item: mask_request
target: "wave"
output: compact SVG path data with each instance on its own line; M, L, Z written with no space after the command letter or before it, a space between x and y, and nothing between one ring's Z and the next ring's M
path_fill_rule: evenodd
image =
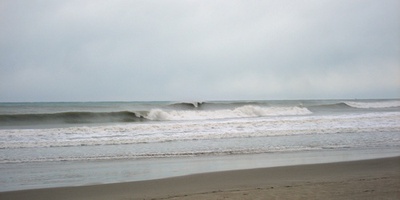
M305 115L313 113L304 107L265 107L250 105L246 105L235 108L229 109L208 110L186 109L162 109L154 108L147 111L142 111L98 112L68 112L48 114L27 114L5 115L0 115L0 126L36 125L45 124L77 124L100 123L137 122L152 121L163 121L186 120L205 120L222 119L237 118L256 117L271 116L294 115ZM186 104L179 103L179 106L185 106Z
M331 110L332 108L332 110L339 109L350 109L354 107L352 107L347 104L343 102L340 103L327 104L317 105L313 105L308 107L311 109L327 109Z
M310 110L314 112L314 111L318 112L319 111L332 111L330 112L342 111L342 112L359 110L360 111L364 109L383 109L396 108L400 108L400 101L377 101L373 102L359 101L344 101L340 102L332 102L331 104L327 103L328 104L311 105L307 106Z
M174 103L169 105L169 107L175 108L186 109L200 108L204 103L205 105L205 102L181 102L177 103Z
M4 115L0 115L0 125L7 125L11 126L16 125L22 125L45 124L69 124L98 123L121 122L134 122L145 121L146 119L142 117L140 112L135 113L135 112L122 111L120 112L104 112L100 113L92 112L65 112L61 113L41 114L26 114Z
M400 107L400 101L387 101L369 102L361 102L347 101L343 103L351 107L356 108L370 109L371 108L389 108Z
M249 101L209 101L205 102L199 101L196 101L192 102L182 102L174 103L167 105L167 108L171 109L182 110L214 110L229 109L233 109L239 107L250 105L255 106L268 106L270 105L265 102Z
M39 108L39 113L4 114L0 114L0 126L6 127L23 126L78 124L103 123L130 123L152 121L170 121L193 120L208 120L255 117L278 116L305 115L329 112L335 113L340 112L351 112L368 111L381 109L385 111L391 108L394 110L400 109L400 100L394 100L368 101L364 100L356 101L332 101L327 101L305 102L305 104L299 101L275 102L268 102L264 101L254 102L183 102L132 107L126 106L112 108L108 110L104 109L98 109L86 110L72 106L67 108L75 111L61 110L55 113L46 113L47 109L42 111Z
M270 101L251 101L215 102L198 102L184 102L174 103L167 106L169 108L177 110L210 110L233 109L241 107L252 106L264 108L285 107L303 107L303 102L299 101L276 102ZM359 109L366 109L393 108L400 107L400 100L388 100L372 101L374 100L366 101L368 100L344 101L336 102L332 100L331 102L325 102L321 104L309 104L305 107L315 108L336 109L356 108Z
M232 109L208 110L172 110L152 109L145 118L152 120L162 121L165 120L199 120L220 119L235 118L256 117L271 116L294 115L307 115L313 113L305 107L265 107L250 105L243 106Z
M387 113L365 113L352 115L312 116L305 116L299 117L295 116L263 118L254 118L207 121L182 121L174 123L153 123L123 124L99 126L70 127L37 129L8 129L0 130L0 149L56 147L120 145L158 143L165 143L179 141L190 141L222 139L267 137L323 134L370 133L381 139L386 143L391 141L399 143L400 139L396 134L400 131L400 125L397 123L400 118L400 112L389 112ZM396 137L383 138L379 133L390 133Z

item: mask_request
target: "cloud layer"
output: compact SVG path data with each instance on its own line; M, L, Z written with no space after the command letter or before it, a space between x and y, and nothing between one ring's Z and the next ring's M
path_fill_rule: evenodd
M0 3L0 101L92 101L115 100L214 100L237 99L298 99L321 98L400 98L400 4L397 0L329 1L184 1L93 1L21 1L7 0Z

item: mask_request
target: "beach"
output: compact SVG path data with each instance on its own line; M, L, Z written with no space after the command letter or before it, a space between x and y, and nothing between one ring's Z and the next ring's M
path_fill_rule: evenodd
M82 1L0 0L0 97L0 200L77 199L111 200L212 199L329 199L400 199L400 1L393 0L377 1L280 1L120 1L88 0Z
M399 185L400 127L400 99L380 100L287 100L180 102L62 102L0 103L0 199L171 199L175 198L210 199L252 199L274 197L289 199L303 197L325 199L329 196L333 199L375 197L389 195L392 200Z
M400 199L400 157L392 157L367 160L329 163L263 168L238 170L204 173L161 179L120 183L93 185L73 187L65 187L4 192L0 193L0 200L12 199L16 200L23 199L101 199L228 199Z

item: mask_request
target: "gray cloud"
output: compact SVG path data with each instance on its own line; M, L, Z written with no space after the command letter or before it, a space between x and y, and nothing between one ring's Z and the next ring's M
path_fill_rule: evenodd
M373 1L223 1L18 1L0 1L0 71L0 101L58 101L121 100L268 99L341 98L400 98L400 2L393 0Z

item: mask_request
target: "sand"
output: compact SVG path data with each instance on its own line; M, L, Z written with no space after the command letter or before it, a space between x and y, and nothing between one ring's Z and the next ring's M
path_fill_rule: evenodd
M153 180L88 186L53 188L17 191L5 192L0 193L0 200L12 199L14 200L25 199L33 200L38 199L94 199L98 200L107 199L222 199L400 199L400 157L333 163L266 168L216 172Z

